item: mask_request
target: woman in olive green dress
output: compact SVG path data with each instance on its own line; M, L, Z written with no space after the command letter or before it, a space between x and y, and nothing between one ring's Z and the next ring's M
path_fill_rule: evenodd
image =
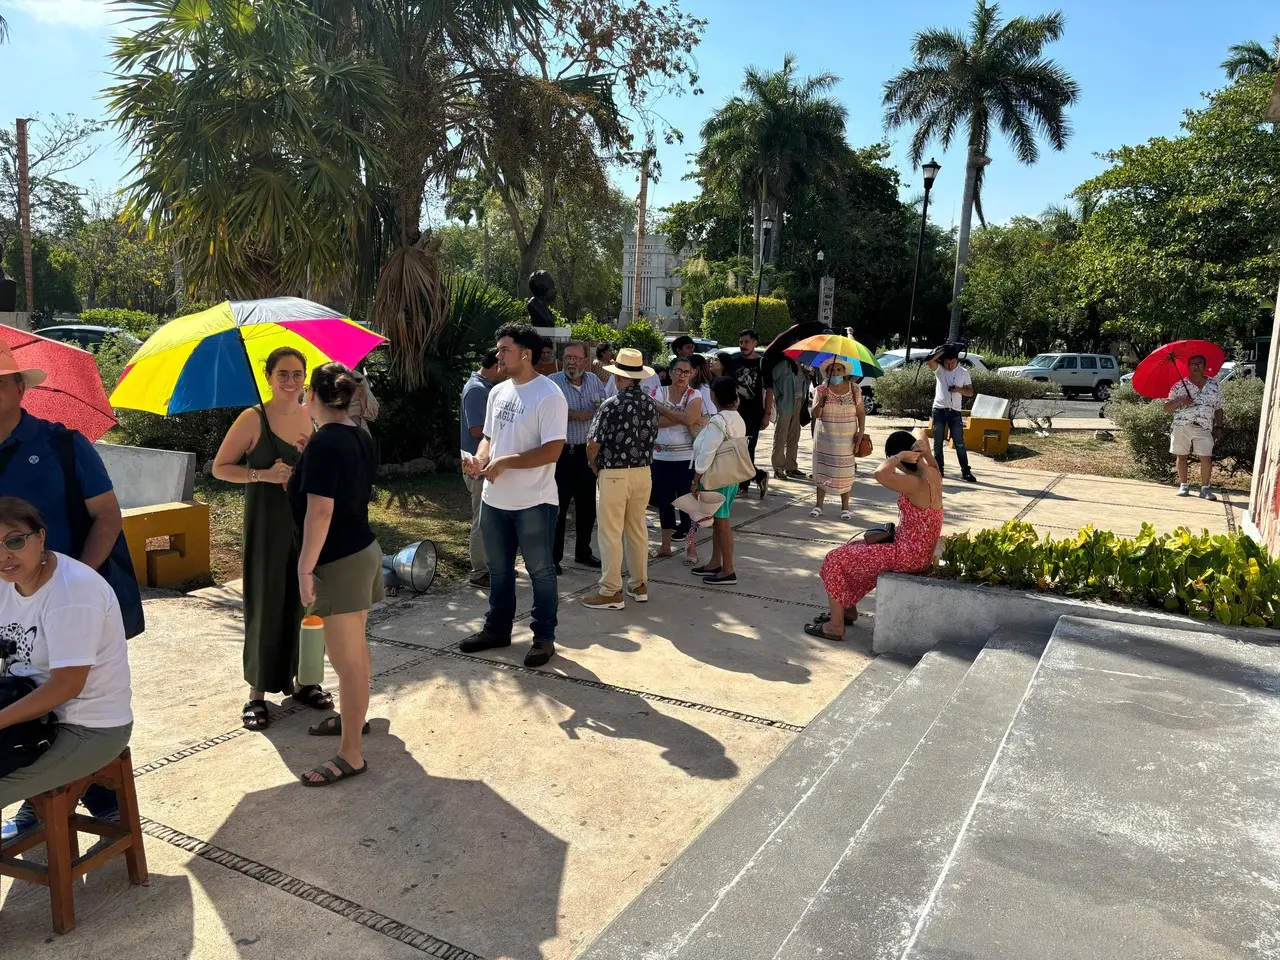
M249 730L263 730L270 722L265 693L284 693L315 709L328 710L333 706L332 696L317 685L299 686L296 682L298 634L302 611L296 572L298 553L286 485L314 428L302 395L306 373L306 358L298 351L284 346L272 352L265 365L272 396L265 404L242 411L224 439L214 460L213 475L222 481L245 484L243 550L243 585L245 624L244 674L251 691L242 712L242 725Z

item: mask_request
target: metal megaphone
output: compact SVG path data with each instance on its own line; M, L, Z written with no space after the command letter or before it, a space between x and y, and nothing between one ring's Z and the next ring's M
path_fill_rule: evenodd
M433 541L425 540L407 545L397 552L384 556L382 565L384 587L390 591L396 591L403 586L415 593L422 593L428 590L434 579L437 569L437 550Z

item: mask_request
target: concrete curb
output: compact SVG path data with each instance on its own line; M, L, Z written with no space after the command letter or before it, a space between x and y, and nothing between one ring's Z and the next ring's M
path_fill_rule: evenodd
M1063 616L1219 635L1228 640L1268 645L1280 645L1280 629L1230 627L1153 610L1117 606L1059 596L900 574L884 574L879 578L876 590L876 614L873 631L873 651L917 658L942 642L981 646L993 632L1004 629L1049 635Z

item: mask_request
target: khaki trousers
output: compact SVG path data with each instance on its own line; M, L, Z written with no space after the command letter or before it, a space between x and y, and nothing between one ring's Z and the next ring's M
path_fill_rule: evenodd
M649 547L645 516L652 485L650 467L601 469L598 478L597 513L598 540L602 567L599 591L604 596L616 596L622 590L622 562L625 554L629 575L629 584L633 589L646 583Z
M801 431L799 411L799 403L796 412L788 415L777 415L774 427L772 454L772 467L775 473L798 470L798 447Z
M489 573L480 522L480 515L482 506L483 478L474 478L463 476L471 498L471 524L469 540L469 553L471 565L471 577L475 578Z

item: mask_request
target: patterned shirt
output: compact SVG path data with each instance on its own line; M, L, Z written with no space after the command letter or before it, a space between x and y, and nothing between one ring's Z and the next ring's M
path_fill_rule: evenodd
M601 445L596 464L599 469L647 468L651 465L658 431L658 409L651 397L646 396L637 383L603 402L590 427L587 438Z
M575 386L569 381L566 373L562 371L548 378L557 385L566 398L570 414L581 411L590 410L595 413L606 398L604 385L592 372L585 372L579 385ZM586 444L590 420L576 420L570 417L567 431L566 444L571 445Z
M1223 404L1220 383L1214 379L1208 379L1202 387L1198 387L1190 380L1181 380L1171 388L1168 400L1190 397L1194 401L1193 405L1179 408L1173 413L1173 422L1175 426L1193 426L1212 431L1215 411L1221 409Z

